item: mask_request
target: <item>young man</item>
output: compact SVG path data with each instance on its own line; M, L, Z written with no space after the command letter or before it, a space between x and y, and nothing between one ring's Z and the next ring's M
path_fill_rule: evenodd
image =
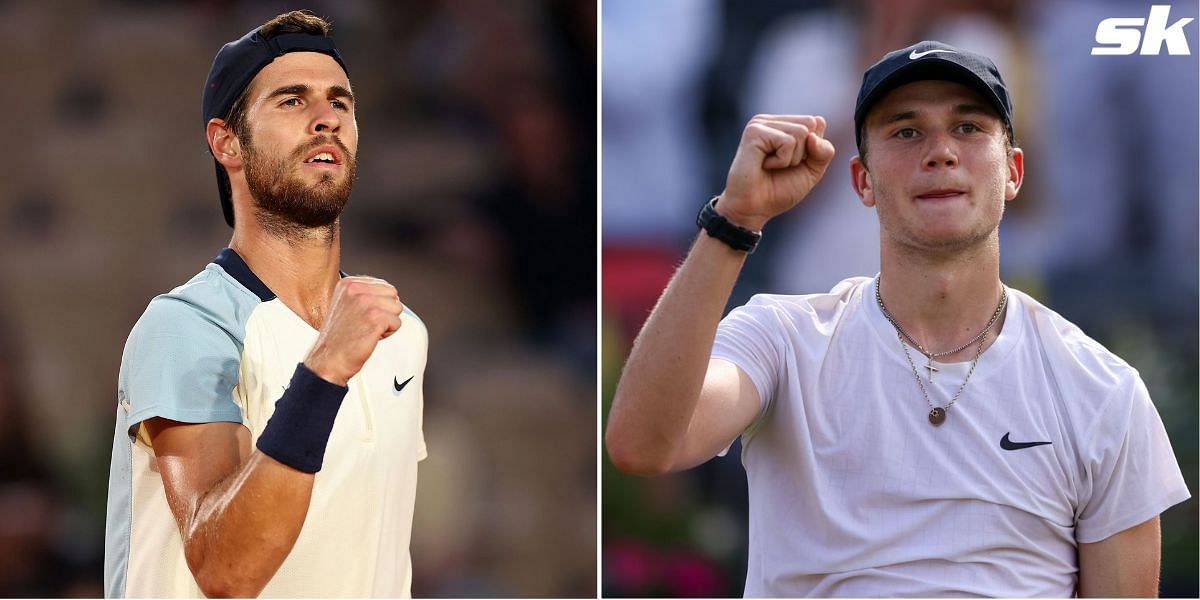
M418 461L426 455L421 423L427 334L422 322L401 303L396 289L382 279L341 275L339 217L353 185L358 137L351 85L326 21L304 12L282 14L218 52L204 89L202 105L207 143L215 159L224 217L233 227L232 241L201 273L179 288L153 299L129 336L120 371L106 536L105 589L108 597L252 596L409 596L410 585L409 545Z
M881 228L879 277L846 279L829 293L804 296L759 295L720 320L736 278L766 222L797 205L821 178L834 153L821 116L759 115L745 129L722 194L703 209L698 220L703 230L638 337L618 385L606 433L607 450L616 466L631 473L658 474L686 469L712 458L741 436L750 497L747 596L990 596L1155 595L1159 562L1158 513L1189 497L1161 422L1136 371L1055 313L1000 281L997 228L1006 203L1018 195L1024 172L1024 154L1013 145L1011 98L991 60L933 41L889 53L866 72L854 115L859 154L852 162L852 184L865 206L876 208Z

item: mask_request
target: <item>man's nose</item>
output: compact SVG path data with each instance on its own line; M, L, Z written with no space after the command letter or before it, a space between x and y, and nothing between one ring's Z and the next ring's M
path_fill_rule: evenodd
M930 144L926 153L925 164L927 168L949 167L948 168L956 167L958 163L957 153L950 139L946 136L933 136L930 141Z
M313 133L338 133L340 126L340 117L337 112L328 104L324 104L318 111L313 120L311 125Z

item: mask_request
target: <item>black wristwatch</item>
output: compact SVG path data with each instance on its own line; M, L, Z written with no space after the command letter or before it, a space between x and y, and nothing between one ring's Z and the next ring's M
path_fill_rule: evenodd
M713 198L703 206L698 215L696 221L698 226L712 237L723 242L735 250L753 253L762 237L761 232L752 231L731 223L721 215L716 212L715 207L719 196Z

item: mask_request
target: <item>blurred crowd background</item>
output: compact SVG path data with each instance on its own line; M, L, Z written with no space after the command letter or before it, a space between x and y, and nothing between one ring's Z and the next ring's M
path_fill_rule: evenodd
M1000 226L1002 278L1067 317L1139 370L1160 412L1193 498L1163 515L1162 595L1197 597L1197 578L1198 266L1198 22L1185 27L1192 55L1186 56L1090 56L1097 24L1108 17L1146 17L1153 2L1094 0L655 0L604 0L602 8L602 398L605 414L633 338L696 233L694 217L702 203L722 190L742 129L755 113L822 114L829 120L827 135L839 151L823 180L799 207L769 225L729 304L742 305L754 292L807 293L826 291L846 276L878 273L878 221L872 211L863 207L850 187L848 161L855 154L852 113L863 71L888 51L931 38L988 55L997 63L1014 96L1016 136L1026 155L1026 181ZM602 459L602 591L607 596L740 596L745 574L746 484L737 446L726 456L683 474L651 479L624 476ZM1196 1L1172 1L1169 21L1198 16Z
M0 501L0 596L101 596L104 513L119 361L128 332L152 297L181 284L203 268L230 239L223 221L201 122L199 93L218 47L282 12L304 7L331 20L359 101L359 179L343 219L343 269L389 279L431 332L424 422L430 457L421 465L413 543L415 596L594 596L596 588L596 204L596 3L592 0L314 1L304 5L280 1L0 0L0 78L10 89L9 152L0 182Z

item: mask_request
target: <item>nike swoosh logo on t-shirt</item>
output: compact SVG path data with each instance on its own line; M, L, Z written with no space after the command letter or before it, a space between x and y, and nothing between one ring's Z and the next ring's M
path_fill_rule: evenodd
M951 50L941 49L932 49L922 52L912 51L909 56L910 59L915 60L929 54L936 53L955 53Z
M1048 445L1053 443L1049 441L1035 442L1014 442L1010 441L1009 436L1010 434L1006 432L1000 441L1000 446L1002 449L1010 451L1023 449L1043 445Z
M399 392L403 390L405 386L409 383L414 376L411 376L402 383L398 382L398 378L394 377L394 387L395 391Z

